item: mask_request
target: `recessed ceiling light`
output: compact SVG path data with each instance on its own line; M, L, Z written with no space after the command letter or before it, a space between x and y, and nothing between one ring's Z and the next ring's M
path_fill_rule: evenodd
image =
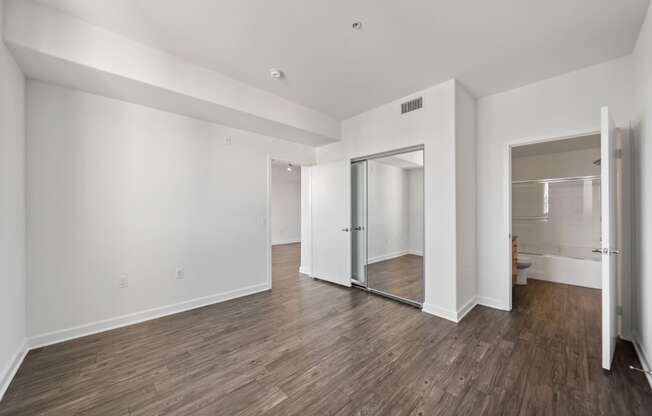
M355 30L361 30L362 28L362 22L360 21L356 21L352 24L352 28Z
M282 70L274 68L270 68L269 71L270 76L273 78L280 79L278 78L283 78L284 74Z

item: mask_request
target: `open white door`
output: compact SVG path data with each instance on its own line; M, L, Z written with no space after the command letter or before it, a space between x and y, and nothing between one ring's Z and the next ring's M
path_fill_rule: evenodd
M320 279L347 286L351 286L351 234L350 230L351 212L350 200L351 192L351 166L349 160L313 166L311 170L311 206L312 214L311 218L312 228L312 276Z
M616 347L617 299L617 260L614 256L618 254L616 243L617 239L616 186L616 168L615 164L616 152L616 132L615 125L607 107L602 107L601 112L601 238L602 246L600 250L602 254L601 270L602 278L602 367L609 371Z

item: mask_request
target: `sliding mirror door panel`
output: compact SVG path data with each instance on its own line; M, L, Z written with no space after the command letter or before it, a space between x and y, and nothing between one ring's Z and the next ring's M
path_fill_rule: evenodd
M424 163L423 150L372 158L367 161L367 249L368 253L367 282L369 290L421 306L424 298L423 267L423 170Z
M352 282L358 285L366 287L367 285L366 269L367 265L367 236L366 232L367 226L367 161L352 162L351 169L351 198L352 208L351 212L352 216L351 220L352 246Z

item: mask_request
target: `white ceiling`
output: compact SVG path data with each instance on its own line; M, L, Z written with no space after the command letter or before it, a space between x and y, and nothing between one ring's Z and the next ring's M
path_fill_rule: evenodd
M287 176L296 178L300 177L301 171L301 166L293 163L272 159L272 168L275 172L280 173ZM292 166L292 170L288 172L287 168L290 163Z
M273 166L277 166L285 168L287 168L289 164L292 165L293 169L295 168L299 171L301 167L302 166L295 163L281 160L277 159L272 159L272 164Z
M373 0L245 0L38 0L44 4L265 90L272 92L337 118L342 119L454 77L464 84L477 97L509 89L628 54L633 49L649 0L411 0L407 1ZM269 78L269 67L281 68L288 77L280 81ZM362 31L353 31L350 26L355 19L364 22Z
M559 153L589 149L600 149L600 135L598 134L569 139L552 141L527 145L515 147L512 150L512 156L516 158L542 155L547 154Z

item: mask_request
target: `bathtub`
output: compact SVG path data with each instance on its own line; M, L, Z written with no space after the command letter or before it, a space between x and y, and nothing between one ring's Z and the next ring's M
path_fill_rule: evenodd
M601 288L601 264L600 260L574 258L548 254L531 254L518 252L518 261L524 261L531 262L532 266L528 270L528 278L532 278L541 280L599 289Z

